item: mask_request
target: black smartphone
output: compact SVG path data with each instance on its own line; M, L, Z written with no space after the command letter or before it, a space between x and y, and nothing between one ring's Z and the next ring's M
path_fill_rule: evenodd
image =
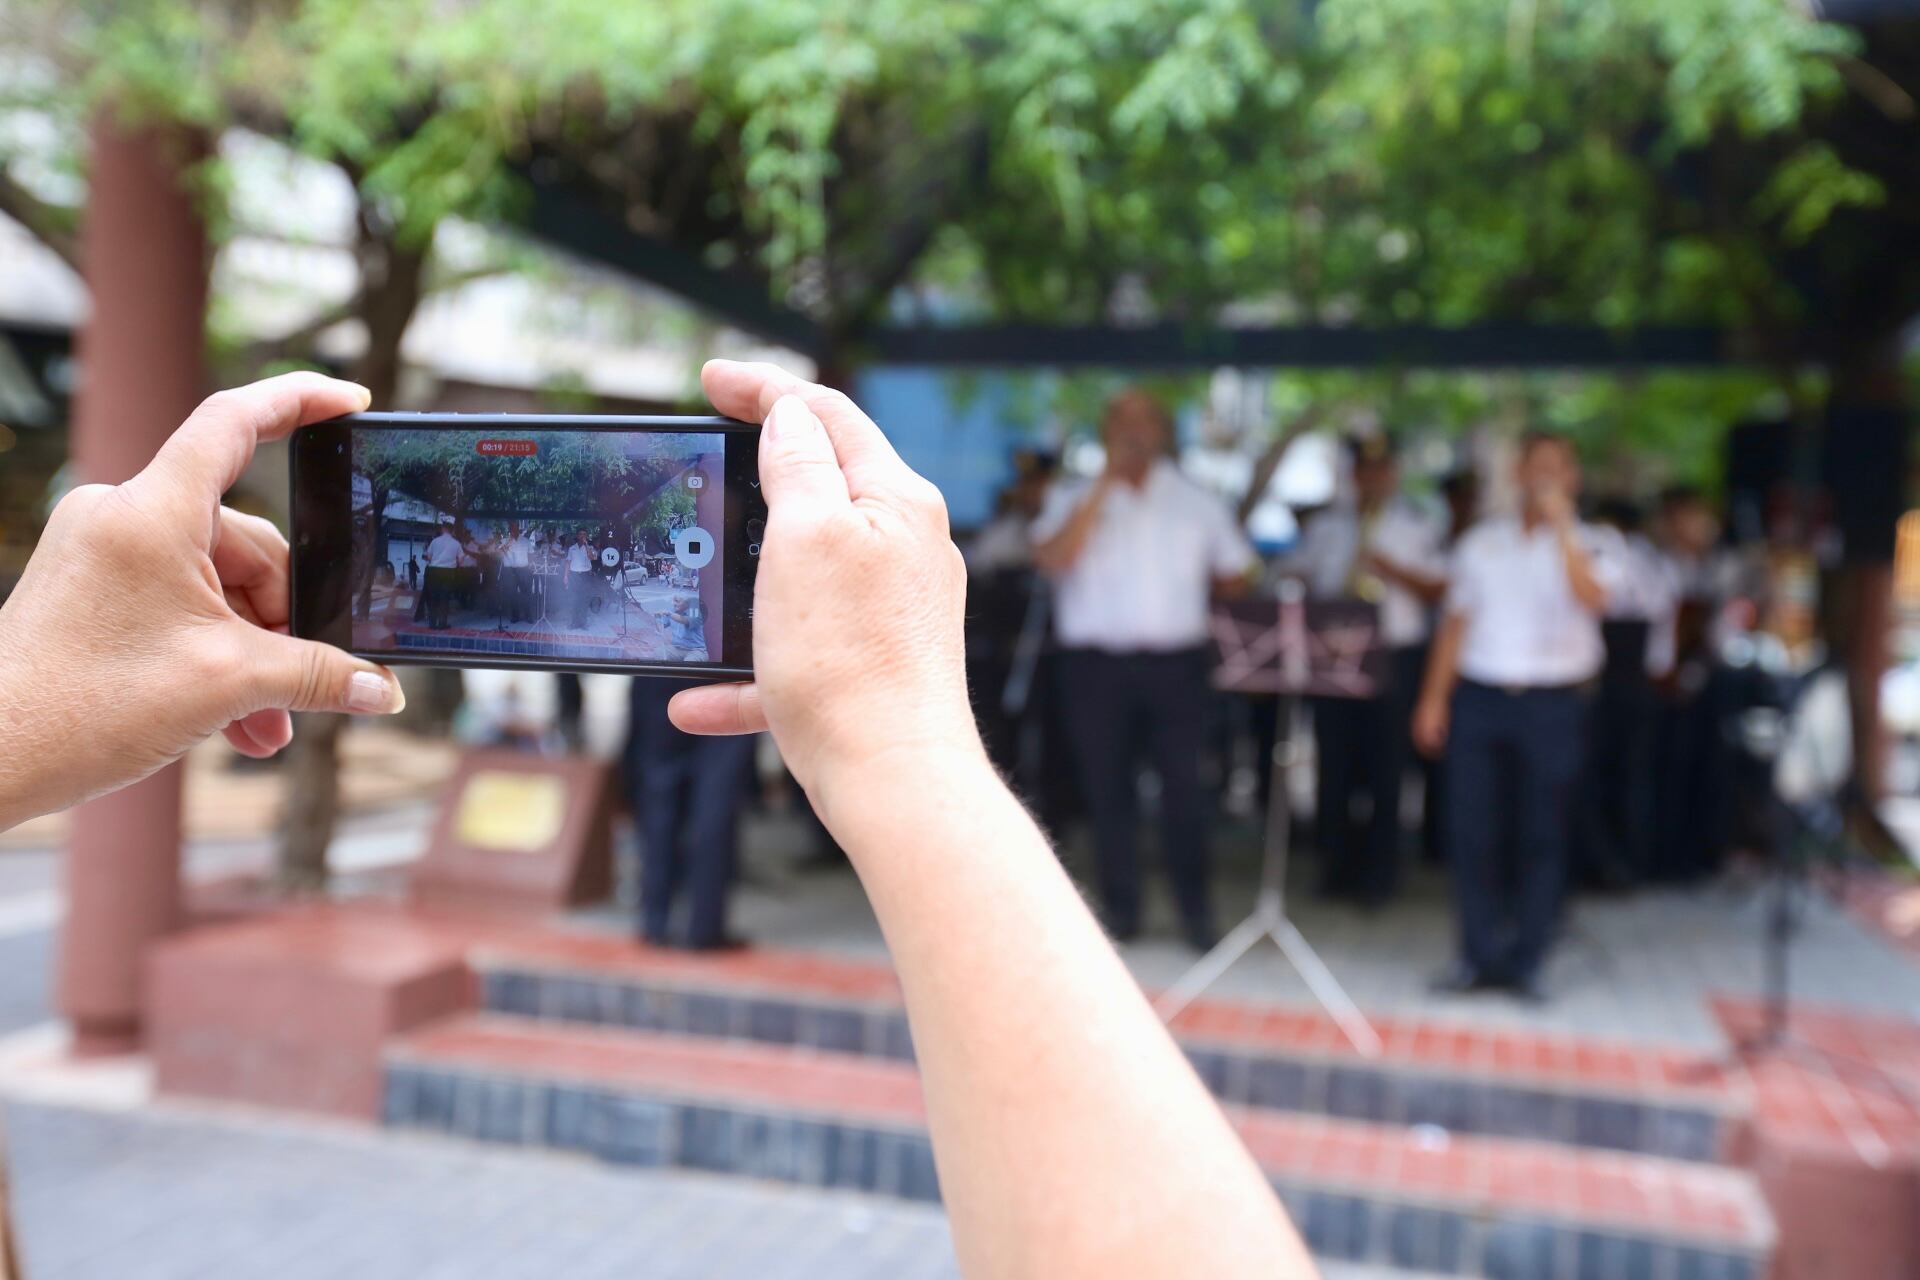
M752 672L752 599L765 512L756 472L760 427L721 417L363 413L308 426L293 435L291 451L292 631L383 663L671 675L738 675Z

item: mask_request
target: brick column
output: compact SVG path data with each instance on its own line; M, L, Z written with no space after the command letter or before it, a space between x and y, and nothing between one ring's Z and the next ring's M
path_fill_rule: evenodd
M182 182L182 171L205 153L202 140L178 131L124 128L107 112L92 130L90 190L80 238L92 308L78 341L80 383L75 397L70 449L79 481L117 483L138 472L204 393L204 331L210 254L198 204ZM176 765L130 788L75 809L64 871L68 910L61 940L56 998L82 1053L120 1052L138 1045L141 1019L140 963L149 944L178 923L182 769Z

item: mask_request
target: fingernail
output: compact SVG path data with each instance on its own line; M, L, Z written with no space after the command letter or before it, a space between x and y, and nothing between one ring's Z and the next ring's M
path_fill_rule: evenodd
M795 439L817 428L817 420L811 411L798 396L786 395L778 399L772 407L765 425L767 431L776 441Z
M370 407L372 399L370 390L363 386L357 384L353 384L359 393L360 405L360 411L363 411Z
M405 705L404 695L397 682L377 673L361 671L351 676L347 689L345 707L352 713L391 713L400 711Z

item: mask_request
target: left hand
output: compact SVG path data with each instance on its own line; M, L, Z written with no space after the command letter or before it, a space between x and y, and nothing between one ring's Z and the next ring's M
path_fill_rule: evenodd
M258 442L283 437L298 426L361 410L369 403L363 387L309 373L294 373L215 394L167 440L148 467L124 484L77 487L58 504L22 577L0 616L0 826L77 803L152 774L216 731L249 757L269 757L292 739L289 711L397 712L405 701L393 673L330 646L289 637L289 548L270 522L222 507L221 498L250 462Z

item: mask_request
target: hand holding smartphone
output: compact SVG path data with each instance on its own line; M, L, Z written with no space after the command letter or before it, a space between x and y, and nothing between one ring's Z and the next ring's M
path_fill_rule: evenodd
M719 417L365 413L308 426L294 435L292 454L292 632L385 663L678 675L751 673L753 590L765 514L758 483L759 426Z

